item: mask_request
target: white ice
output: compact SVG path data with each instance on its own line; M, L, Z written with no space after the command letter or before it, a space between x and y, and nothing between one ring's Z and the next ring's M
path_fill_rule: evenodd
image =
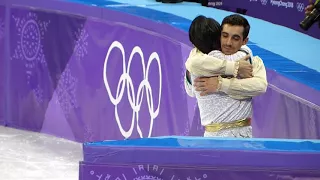
M55 137L43 134L19 130L0 126L0 180L78 180L79 172L79 163L82 159L82 144Z

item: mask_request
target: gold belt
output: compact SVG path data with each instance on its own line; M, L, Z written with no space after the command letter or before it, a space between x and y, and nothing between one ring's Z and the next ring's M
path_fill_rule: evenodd
M251 118L245 118L247 119L243 119L230 122L226 123L213 123L206 126L205 127L205 131L208 132L217 132L223 130L234 128L244 127L252 125L251 124Z

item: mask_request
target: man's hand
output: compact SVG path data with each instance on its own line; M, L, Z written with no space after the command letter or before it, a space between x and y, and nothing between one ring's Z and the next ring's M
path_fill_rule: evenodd
M218 77L199 77L194 80L194 82L195 90L201 93L199 94L202 96L204 96L213 93L217 92L219 81L218 82Z
M305 13L307 17L310 13L311 13L314 8L314 4L313 0L309 0L309 4L305 9Z
M250 78L254 76L252 75L253 67L247 60L247 59L251 57L249 56L247 56L245 57L239 61L238 77L242 79L246 78Z

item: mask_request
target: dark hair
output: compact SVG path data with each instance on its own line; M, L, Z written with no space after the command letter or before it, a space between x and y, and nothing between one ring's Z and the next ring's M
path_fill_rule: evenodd
M212 50L216 50L220 49L221 44L220 46L221 27L219 23L215 20L211 18L208 18L202 15L197 17L193 20L189 29L189 39L194 46L203 53L207 54L211 52Z
M228 16L223 19L221 27L222 26L223 28L223 25L228 24L234 26L240 26L244 27L243 35L243 39L246 39L248 36L250 29L250 25L247 19L242 16L238 14L233 14Z

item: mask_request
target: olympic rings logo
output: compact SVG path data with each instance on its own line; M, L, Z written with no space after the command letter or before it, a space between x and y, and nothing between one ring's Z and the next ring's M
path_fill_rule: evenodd
M297 2L296 7L297 5L297 9L299 12L303 12L305 7L304 3L301 3Z
M261 0L261 4L264 5L266 5L268 1L269 0Z
M158 116L160 107L162 86L162 74L160 60L159 55L155 52L152 53L149 58L146 67L143 52L139 46L135 46L132 51L129 58L128 64L126 67L125 56L125 52L124 48L120 42L114 41L109 48L105 60L103 70L103 78L105 86L109 96L110 100L115 107L115 118L118 126L121 133L125 138L129 138L132 134L136 120L137 126L137 130L141 138L144 136L139 125L139 113L142 102L144 96L144 92L146 93L146 97L148 106L148 110L151 118L150 121L150 125L148 135L148 137L151 137L153 127L154 119ZM109 56L114 48L120 49L122 56L123 66L122 70L123 72L121 76L117 86L116 97L113 97L110 88L107 77L107 65L109 60ZM132 119L130 128L128 131L124 130L119 117L117 105L121 102L125 89L127 89L128 98L131 107L133 111ZM159 69L159 87L158 104L156 110L154 110L153 95L151 86L149 82L149 69L151 64L154 60L156 61ZM130 69L133 58L135 54L139 55L141 59L143 72L143 80L139 83L137 94L135 92L130 74Z

